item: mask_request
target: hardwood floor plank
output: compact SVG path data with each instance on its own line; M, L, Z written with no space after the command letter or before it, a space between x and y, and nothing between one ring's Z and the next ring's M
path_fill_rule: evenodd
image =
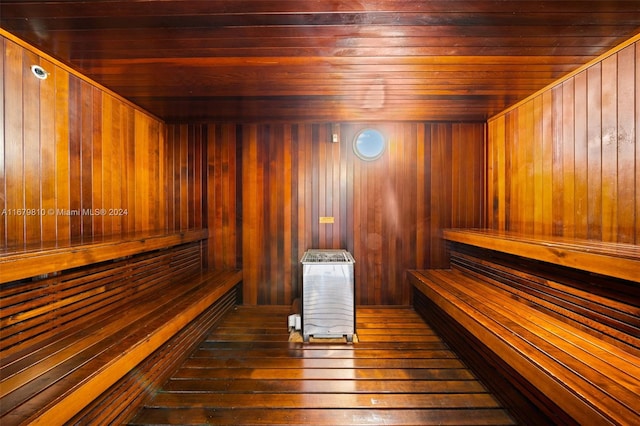
M356 345L350 346L342 344L325 344L319 345L311 344L306 347L301 347L299 343L275 342L254 342L220 341L205 341L200 345L200 349L204 352L212 350L215 351L225 351L257 349L268 351L271 350L289 351L302 354L306 352L312 353L319 352L340 351L354 353L360 358L364 354L373 352L378 353L383 350L390 351L414 351L418 353L422 351L445 350L449 348L441 341L427 343L421 342L398 342L394 344L366 341L361 341Z
M315 393L369 393L373 392L384 393L463 393L467 394L480 393L486 393L487 389L479 381L472 381L416 380L412 381L390 380L353 381L345 380L310 379L303 382L292 380L264 380L242 379L212 380L184 379L182 380L171 380L164 386L163 391L184 393L197 392L248 392L263 393L274 392L278 393L293 392L298 392L311 389Z
M351 368L364 369L368 368L377 369L401 368L424 369L434 368L443 369L453 369L466 368L463 363L456 359L390 358L386 359L334 358L289 358L283 363L283 359L271 358L198 358L192 357L183 364L183 368L264 368L298 369L307 368Z
M144 408L139 418L144 417L144 422L134 421L130 425L159 424L175 425L206 424L267 425L314 425L318 426L369 425L510 425L514 422L500 409L471 409L467 410L451 409L404 409L396 410L374 409L298 409L294 410L264 409L234 409L200 408L174 409Z
M248 351L236 350L217 350L211 349L203 350L201 348L194 352L193 357L210 357L213 352L220 352L217 356L217 358L259 357L260 358L268 357L273 358L304 358L326 358L333 357L342 358L375 359L398 358L398 353L402 352L406 358L426 358L449 359L456 359L457 355L448 349L410 349L399 351L396 353L381 353L381 350L375 349L366 349L354 351L350 351L343 349L324 349L320 348L306 349L281 349Z
M474 376L466 369L365 369L343 368L329 368L321 369L317 368L289 369L273 368L269 369L249 368L228 369L224 368L191 369L181 368L172 377L177 378L198 378L202 380L215 379L242 379L267 380L301 380L316 379L339 380L473 380Z
M410 325L408 329L406 325L399 325L395 328L390 325L385 328L381 329L378 327L369 326L368 328L360 326L358 328L358 335L361 337L366 335L377 336L382 336L389 335L387 336L410 335L415 336L426 335L434 337L438 336L432 329ZM393 328L393 331L388 330Z
M347 395L334 393L264 393L260 394L234 393L219 394L215 393L199 393L187 394L163 393L157 395L152 404L148 404L148 408L188 408L229 407L240 408L275 407L279 409L320 408L371 408L371 406L399 409L406 408L422 409L427 408L465 408L472 404L477 408L496 408L500 405L491 395L483 393L470 396L463 394L389 394L369 393L351 394Z
M163 386L161 390L140 410L132 421L132 425L234 424L251 425L269 424L306 425L374 425L484 424L491 425L514 424L512 417L448 346L440 338L411 308L362 308L357 310L357 331L359 341L353 344L325 342L303 343L288 342L286 318L290 310L286 307L239 307L227 315Z
M361 341L365 342L374 339L378 342L388 342L392 343L404 341L411 342L436 342L441 341L439 337L434 335L430 336L409 334L402 335L398 334L394 335L386 334L375 334L359 333L358 336Z

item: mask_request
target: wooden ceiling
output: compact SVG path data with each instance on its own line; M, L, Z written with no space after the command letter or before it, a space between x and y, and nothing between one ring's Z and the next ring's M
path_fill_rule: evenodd
M162 0L20 1L2 0L0 4L0 26L169 122L222 121L242 122L355 121L410 120L483 121L640 32L640 1L380 0Z

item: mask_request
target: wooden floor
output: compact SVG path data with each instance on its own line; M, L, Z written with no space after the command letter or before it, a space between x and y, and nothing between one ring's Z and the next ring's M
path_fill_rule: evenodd
M289 343L286 322L288 307L239 307L226 317L146 406L141 409L130 424L137 425L157 424L310 425L381 425L476 424L493 425L514 424L513 419L502 409L497 401L411 308L357 308L357 343Z

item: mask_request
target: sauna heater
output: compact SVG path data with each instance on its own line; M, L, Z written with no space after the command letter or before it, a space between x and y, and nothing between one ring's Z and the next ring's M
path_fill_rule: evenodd
M354 258L347 250L321 250L313 249L305 252L301 260L303 267L302 296L302 333L304 342L308 342L310 337L319 338L339 338L346 337L347 342L352 342L355 329Z

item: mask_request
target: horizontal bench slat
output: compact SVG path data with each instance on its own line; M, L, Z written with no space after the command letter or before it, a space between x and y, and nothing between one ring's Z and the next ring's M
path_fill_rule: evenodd
M485 269L478 267L484 265L491 269L493 273L501 273L513 277L512 282L521 281L526 282L526 291L535 291L537 288L532 288L532 284L536 284L538 289L538 294L546 294L550 296L557 295L554 301L580 302L585 301L591 304L602 306L610 311L606 314L614 317L621 316L625 316L625 320L634 322L640 326L640 310L626 303L593 293L582 289L569 287L555 282L549 279L538 277L500 265L494 261L490 262L458 252L456 252L454 261L461 263L467 272L475 272L479 278L487 273ZM520 292L525 297L529 294L526 292ZM536 298L533 294L531 298ZM640 336L640 332L635 334Z
M427 286L418 285L414 283L414 287L439 307L451 318L468 330L476 337L518 372L534 372L538 366L526 357L526 352L520 356L514 356L517 352L510 348L496 332L486 328L475 319L480 315L475 308L464 305L459 307L453 298L445 292L438 292ZM553 399L559 402L566 401L563 405L563 409L577 413L585 413L589 411L586 404L572 397L573 393L564 388L561 384L546 377L540 381L533 377L535 385L545 394L554 395ZM531 380L530 375L522 375L527 379ZM504 330L498 330L499 334Z
M191 346L209 324L237 300L242 274L238 270L202 272L203 259L202 241L207 235L207 229L167 235L134 234L128 237L38 251L15 251L0 257L0 265L3 269L0 298L3 308L0 314L0 421L3 425L24 424L61 424L75 417L82 419L82 410L103 394L104 400L121 401L121 408L116 414L99 417L116 418L128 410L127 405L140 400L149 384L130 377L134 367L139 365L154 381L166 374L144 360L154 359L164 366L170 365L182 356L166 346L169 341ZM89 410L101 410L98 405ZM119 410L109 405L109 411ZM123 385L121 396L117 390Z
M110 260L174 246L185 243L199 241L205 239L208 234L207 228L171 234L156 235L148 233L133 234L115 239L96 239L91 242L76 243L72 242L63 247L58 246L51 248L41 247L24 250L5 251L0 258L0 269L2 269L2 282L8 282L49 273L55 271L66 270Z
M218 299L241 281L242 276L240 271L215 271L193 278L193 284L177 285L159 298L114 314L120 317L104 327L98 327L88 334L84 331L75 336L76 340L68 343L66 348L52 356L46 357L18 375L13 377L13 381L25 380L24 390L14 392L16 400L9 398L3 399L3 404L20 406L20 410L7 413L2 422L17 423L28 421L34 424L51 424L63 422L127 373L131 367L141 361L199 315ZM40 374L41 378L28 382L28 377ZM28 415L30 405L35 411ZM33 354L36 359L43 354ZM40 364L46 367L41 371Z
M587 240L582 241L557 238L550 238L538 239L516 234L500 231L473 229L448 229L443 231L443 237L449 241L453 241L547 262L636 282L640 282L640 246L626 244L594 242Z
M470 330L532 383L554 399L570 414L580 421L587 423L594 422L598 417L604 422L614 420L626 423L638 420L636 409L637 394L640 390L637 377L632 375L639 373L637 363L619 348L596 341L588 333L584 333L515 300L486 283L469 278L457 271L423 271L410 273L410 278L415 287L426 295L458 322Z
M75 413L82 409L88 401L95 399L107 388L112 385L129 371L132 365L136 365L158 348L178 331L186 325L233 286L232 279L225 281L225 284L230 286L224 291L219 288L201 299L195 304L188 307L170 322L166 323L153 334L147 337L136 345L123 356L111 362L108 366L92 377L72 392L64 396L62 400L58 401L54 407L40 414L34 419L29 420L32 425L48 425L66 422Z
M176 286L174 289L167 288L152 302L143 303L138 300L134 300L119 308L118 317L114 319L114 312L109 312L96 319L92 324L73 333L67 333L63 336L54 339L50 344L39 346L37 350L23 353L21 358L12 360L9 358L3 361L0 373L1 380L0 385L0 398L12 392L32 379L60 366L66 361L100 343L104 347L109 341L109 337L115 334L124 335L127 327L135 330L134 324L149 315L149 311L163 310L167 304L171 306L174 299L180 297L183 291L182 287ZM75 366L65 365L64 370L73 370ZM27 400L31 395L25 395L22 399ZM6 404L11 406L16 404ZM38 361L34 363L34 359Z
M486 307L490 313L501 315L504 324L508 324L511 331L516 327L522 327L523 333L531 336L536 339L541 338L539 347L546 346L549 350L550 356L554 356L553 346L561 350L560 354L567 354L574 358L578 368L594 369L594 377L604 375L604 388L611 387L624 394L628 401L635 401L640 388L638 382L634 377L640 377L640 365L637 364L638 358L630 356L627 352L596 338L591 335L526 305L515 303L511 295L492 285L478 282L457 271L429 271L428 277L437 277L456 291L456 295L460 298L471 295L473 305ZM628 385L626 389L618 387L622 384Z
M136 413L140 404L169 378L171 374L208 334L212 328L219 322L226 313L237 305L240 292L240 286L236 286L178 334L165 343L160 349L146 359L117 383L95 400L80 413L68 422L72 424L126 424L131 417ZM145 381L140 381L140 377L144 377Z
M157 286L162 286L169 281L200 272L200 243L180 244L169 250L139 255L102 263L77 270L65 271L43 280L40 286L34 287L28 282L24 283L23 298L17 300L13 291L14 285L10 286L10 296L5 299L5 287L0 288L0 297L3 305L8 307L6 315L3 308L0 328L3 338L0 347L0 356L4 359L21 348L30 346L41 340L48 338L51 330L60 333L77 322L88 323L95 317L113 309L130 298L140 298L148 294L152 294ZM176 257L183 261L186 257L197 260L171 265ZM7 306L10 300L13 305Z
M580 274L576 271L554 265L477 248L456 244L451 245L451 264L453 268L481 280L485 280L542 311L588 332L631 353L635 356L640 356L640 300L632 295L635 283L607 277L596 276L587 272Z

